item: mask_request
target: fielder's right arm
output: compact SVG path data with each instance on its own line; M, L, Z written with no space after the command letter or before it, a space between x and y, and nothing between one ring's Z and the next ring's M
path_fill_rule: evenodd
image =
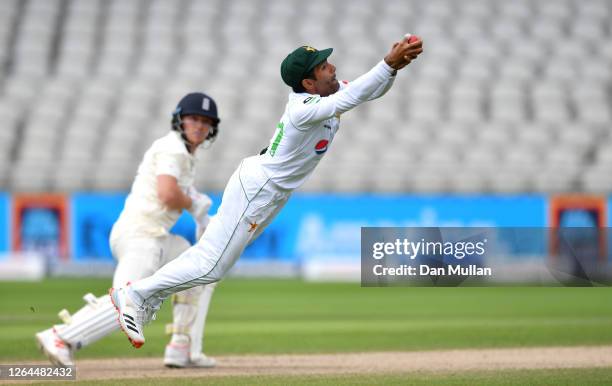
M353 108L362 103L380 96L390 88L393 79L397 71L405 67L408 63L422 52L422 41L410 43L404 38L401 42L395 43L389 53L369 71L343 87L337 92L326 97L321 97L317 95L313 95L299 104L293 105L289 112L292 123L297 127L302 127L310 123L316 123L339 115Z

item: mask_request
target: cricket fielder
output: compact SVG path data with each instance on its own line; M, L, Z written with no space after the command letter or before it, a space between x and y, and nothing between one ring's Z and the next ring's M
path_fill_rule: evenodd
M168 233L184 209L190 212L196 223L197 238L201 235L209 222L208 211L212 202L208 196L198 192L194 187L196 152L203 143L211 144L216 137L220 120L217 113L217 106L212 98L202 93L191 93L182 98L172 116L171 131L165 136L155 141L144 155L123 210L111 231L110 242L113 255L118 261L113 280L113 286L123 286L129 282L150 276L159 268L189 248L189 242L182 237ZM40 348L55 365L73 365L75 351L87 346L119 329L116 312L108 295L97 297L88 293L84 298L87 304L71 316L65 309L59 314L64 323L35 334ZM212 282L207 286L198 285L176 294L173 299L173 324L169 327L172 337L165 350L164 364L169 367L215 367L215 360L202 354L202 340L205 321L214 286Z
M222 278L239 257L249 242L256 238L284 206L293 190L303 184L329 148L338 129L341 115L362 103L381 96L392 86L397 71L403 68L422 52L422 41L418 39L412 43L407 35L401 42L396 42L388 54L369 71L350 83L339 83L336 77L336 67L327 61L333 49L317 50L308 46L299 47L288 55L281 64L281 77L293 90L280 121L266 151L259 155L245 158L231 177L225 189L220 207L200 240L176 259L167 264L150 277L132 283L128 286L110 289L111 300L117 309L121 326L135 348L144 344L143 325L149 321L164 299L173 293L192 287L216 282Z

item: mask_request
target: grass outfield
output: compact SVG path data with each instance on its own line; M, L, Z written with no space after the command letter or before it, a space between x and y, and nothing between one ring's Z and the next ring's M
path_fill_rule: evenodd
M491 347L594 345L612 344L612 288L362 288L355 284L308 283L285 280L227 280L217 287L211 308L206 333L205 350L210 354L287 353L414 350ZM8 363L12 360L44 359L34 344L33 333L59 322L56 313L64 307L73 312L83 304L81 297L87 292L101 294L107 291L111 280L91 279L52 279L37 283L0 283L0 363ZM160 357L167 339L164 333L164 325L170 321L170 307L165 303L156 321L145 330L147 344L140 350L131 349L125 337L118 333L79 352L77 358L112 357ZM454 384L450 377L441 384ZM609 376L611 371L600 370Z

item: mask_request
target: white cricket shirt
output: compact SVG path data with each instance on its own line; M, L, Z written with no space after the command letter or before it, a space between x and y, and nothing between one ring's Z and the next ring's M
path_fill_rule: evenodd
M157 175L169 175L175 177L181 190L186 193L188 188L194 184L196 157L188 152L179 132L171 131L165 136L155 141L145 154L138 168L137 174L125 203L124 209L114 226L111 238L125 234L155 237L167 235L170 229L182 214L180 210L172 210L163 205L158 196L157 183Z
M275 184L284 189L295 189L304 183L328 149L339 127L340 115L362 103L379 97L386 93L391 86L395 77L395 71L382 60L366 74L349 83L340 82L340 89L335 93L326 97L305 93L291 93L284 113L269 144L267 152L260 157L260 163L265 173Z

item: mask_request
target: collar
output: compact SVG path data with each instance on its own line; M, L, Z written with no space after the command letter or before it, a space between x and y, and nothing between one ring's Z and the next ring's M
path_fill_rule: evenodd
M200 154L202 150L202 145L198 146L193 154L188 151L187 145L183 139L181 133L172 129L169 134L177 144L177 150L182 153L194 159L198 159Z

